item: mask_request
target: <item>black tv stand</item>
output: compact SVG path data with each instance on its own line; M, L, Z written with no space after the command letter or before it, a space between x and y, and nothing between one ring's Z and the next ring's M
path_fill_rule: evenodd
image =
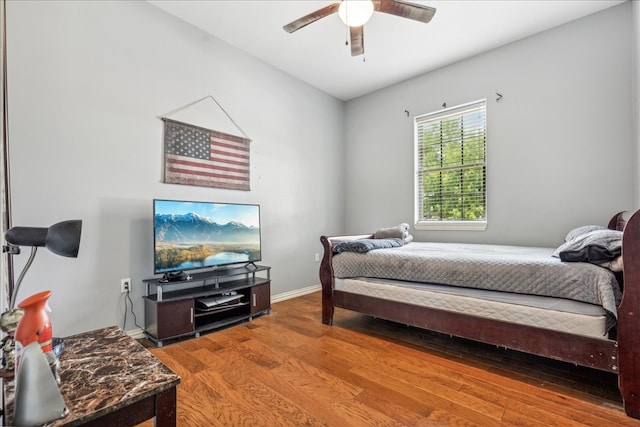
M144 299L145 307L145 336L161 347L164 341L191 336L198 337L201 333L244 321L250 321L256 316L270 312L270 267L250 263L246 265L229 266L223 269L216 269L200 272L192 272L188 279L171 281L161 278L155 278L143 280L146 286ZM227 296L238 295L235 301L204 310L198 300Z

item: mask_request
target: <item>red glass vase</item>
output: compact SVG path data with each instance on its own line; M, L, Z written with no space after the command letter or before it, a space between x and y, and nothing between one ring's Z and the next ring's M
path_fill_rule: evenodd
M48 311L46 305L48 299L52 292L48 290L33 295L22 301L18 305L24 312L23 316L18 325L15 332L16 350L16 356L20 357L23 349L29 344L34 341L38 341L43 352L48 352L52 351L52 328Z

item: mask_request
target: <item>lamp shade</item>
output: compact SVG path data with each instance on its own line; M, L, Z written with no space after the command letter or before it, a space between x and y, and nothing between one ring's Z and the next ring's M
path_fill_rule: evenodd
M58 255L68 257L77 257L79 249L82 225L82 220L67 220L53 225L48 228L36 227L14 227L8 230L5 234L5 239L9 243L16 246L45 247L52 252Z

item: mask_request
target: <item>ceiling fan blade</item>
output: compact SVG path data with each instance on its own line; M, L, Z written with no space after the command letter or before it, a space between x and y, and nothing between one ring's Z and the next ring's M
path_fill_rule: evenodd
M350 33L351 56L356 56L364 54L364 37L363 26L356 27L349 27Z
M282 27L286 32L291 33L296 31L318 20L337 12L339 7L340 3L334 3L309 14L298 19Z
M374 0L374 10L385 13L395 15L401 17L415 20L421 22L426 23L430 22L436 11L436 9L431 7L407 2L399 0Z

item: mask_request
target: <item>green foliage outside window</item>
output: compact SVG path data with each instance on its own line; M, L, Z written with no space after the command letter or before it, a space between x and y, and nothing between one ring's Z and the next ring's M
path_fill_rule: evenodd
M422 123L419 131L421 156L422 212L422 219L432 221L445 220L485 221L486 199L485 111L483 103L483 108L443 117Z

